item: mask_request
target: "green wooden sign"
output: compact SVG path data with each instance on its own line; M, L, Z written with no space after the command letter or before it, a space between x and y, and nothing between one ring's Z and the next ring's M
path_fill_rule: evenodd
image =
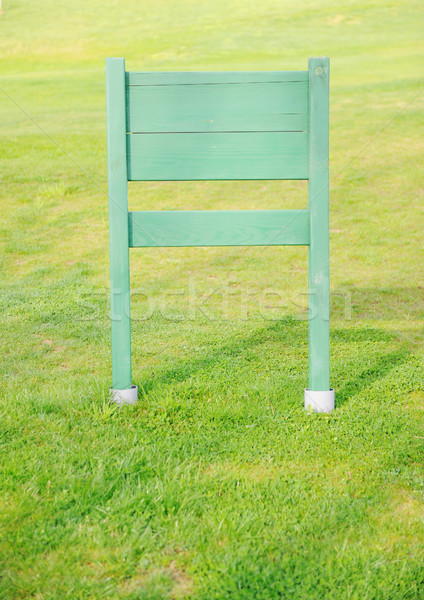
M328 163L329 129L329 58L310 58L308 71L243 72L126 72L124 58L107 58L106 64L107 135L108 163L112 337L112 398L119 403L131 403L137 401L137 388L132 384L131 369L129 248L166 246L305 245L309 246L309 387L305 392L305 407L328 413L334 406L334 391L330 389L329 346L329 186ZM198 211L128 211L127 181L145 180L241 180L298 179L308 180L308 210Z

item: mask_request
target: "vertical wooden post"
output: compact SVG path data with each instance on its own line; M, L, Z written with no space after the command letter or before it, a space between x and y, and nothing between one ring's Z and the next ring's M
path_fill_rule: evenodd
M129 266L127 174L125 92L125 62L123 58L106 58L106 93L108 182L109 212L110 262L112 353L112 390L131 390L131 347L130 324L130 291Z
M308 191L310 218L309 273L309 391L330 391L329 326L329 58L310 58L309 63L309 185Z

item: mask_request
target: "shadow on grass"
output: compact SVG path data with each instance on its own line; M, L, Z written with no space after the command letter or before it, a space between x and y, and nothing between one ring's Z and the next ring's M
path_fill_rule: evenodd
M243 339L232 339L227 343L212 350L201 358L196 358L186 361L180 361L175 367L164 370L159 369L152 378L140 380L138 384L146 394L159 384L179 383L188 379L199 371L211 369L220 363L226 363L230 369L234 368L232 364L234 359L250 349L260 346L261 344L278 341L284 345L294 345L307 344L307 323L288 317L274 323L270 326L258 330Z
M340 407L347 403L352 397L369 387L377 381L385 377L396 367L405 363L410 355L409 351L405 349L399 349L398 351L392 352L379 357L375 361L370 367L362 371L353 379L349 381L340 389L336 391L337 403L337 407Z
M340 388L336 390L337 398L337 406L340 407L347 403L352 397L369 387L379 380L384 378L395 368L406 362L411 354L411 351L402 343L398 341L399 347L395 350L382 355L380 352L373 362L346 383ZM398 339L396 333L374 328L362 328L342 329L338 328L331 332L331 338L330 342L334 344L341 343L353 343L357 344L363 342L392 342ZM354 364L353 358L350 364ZM367 347L366 351L368 354L369 350ZM337 349L333 351L337 354ZM367 353L364 358L368 357Z
M236 368L234 364L234 359L241 356L250 349L255 348L265 343L281 343L284 347L293 346L298 347L307 345L307 322L288 317L269 326L258 330L244 338L232 339L227 343L215 348L200 358L177 361L174 367L166 369L159 368L153 376L136 382L146 395L158 386L176 383L182 383L200 371L210 372L212 378L212 371L219 363L227 373ZM333 382L336 388L338 407L343 406L354 396L389 374L393 369L407 361L412 352L399 342L399 348L391 352L382 355L380 351L371 364L362 370L340 387L337 386L337 381ZM332 355L337 356L337 344L357 344L363 342L372 342L389 343L397 339L396 334L379 329L378 328L337 328L331 332ZM369 346L358 356L352 357L346 365L346 372L356 371L355 362L368 358ZM298 370L302 373L302 367Z

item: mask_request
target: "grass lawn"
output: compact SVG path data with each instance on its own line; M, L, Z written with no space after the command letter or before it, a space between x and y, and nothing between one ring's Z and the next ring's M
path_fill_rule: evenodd
M423 275L423 14L421 1L246 0L60 1L4 0L0 23L0 178L1 354L0 599L253 600L424 600L424 298ZM125 56L128 70L306 70L309 56L331 57L331 360L337 408L330 416L304 413L303 390L307 385L307 248L235 248L141 249L132 251L133 379L140 389L139 405L118 410L106 401L111 378L110 345L104 67L105 56ZM182 182L133 184L130 188L130 209L215 209L304 208L307 200L306 182Z

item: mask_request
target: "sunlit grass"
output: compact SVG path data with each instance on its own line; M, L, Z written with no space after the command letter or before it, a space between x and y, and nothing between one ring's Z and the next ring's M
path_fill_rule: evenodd
M111 599L152 600L191 598L198 600L254 599L417 600L424 598L424 537L423 488L424 410L422 244L423 217L422 120L424 101L422 74L422 8L418 1L394 3L314 0L303 3L274 0L154 2L15 2L4 0L0 24L1 187L0 248L2 329L0 598L7 600ZM305 248L206 248L134 250L131 254L133 329L133 378L140 391L139 405L120 410L109 404L110 346L104 72L104 56L125 56L129 70L252 70L305 69L309 55L331 57L331 382L336 391L337 410L329 416L306 414L301 406L308 365L306 308L307 256ZM303 208L308 200L305 182L182 182L131 184L129 197L131 209L220 209Z

